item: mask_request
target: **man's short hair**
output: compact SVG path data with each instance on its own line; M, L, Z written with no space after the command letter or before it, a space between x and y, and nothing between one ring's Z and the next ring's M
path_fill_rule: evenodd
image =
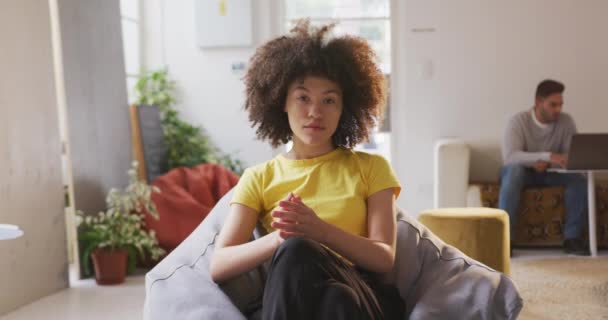
M565 89L565 85L560 82L554 80L548 79L541 81L538 85L536 91L536 98L545 98L553 94L558 93L563 93Z

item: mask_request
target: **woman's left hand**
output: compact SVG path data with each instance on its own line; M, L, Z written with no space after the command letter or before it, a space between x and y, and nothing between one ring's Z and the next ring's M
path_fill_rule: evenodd
M299 236L308 238L323 243L325 242L326 231L327 223L320 219L314 211L303 203L299 196L290 195L287 199L279 202L279 208L273 211L272 216L276 219L271 224L272 227L280 230L280 236L285 239Z

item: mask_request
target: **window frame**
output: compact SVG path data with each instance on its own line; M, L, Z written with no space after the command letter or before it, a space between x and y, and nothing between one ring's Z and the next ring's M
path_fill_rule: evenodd
M143 65L142 34L142 0L120 0L121 31L121 35L123 43L123 58L125 70L125 85L127 88L127 94L128 104L134 103L135 98L131 92L134 90L134 87L129 86L129 82L132 81L136 83L139 77ZM128 72L127 67L126 40L124 36L124 31L122 27L125 22L136 24L136 33L138 65L136 67L137 71L136 73ZM127 15L122 11L122 1L134 1L137 8L137 12L135 17Z

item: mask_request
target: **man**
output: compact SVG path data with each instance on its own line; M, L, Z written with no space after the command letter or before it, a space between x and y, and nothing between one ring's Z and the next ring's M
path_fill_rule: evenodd
M562 112L564 84L553 80L543 80L537 87L534 107L530 110L524 111L517 114L510 120L505 132L502 148L504 166L501 171L501 186L499 198L499 207L510 215L511 239L519 210L520 196L522 190L528 186L565 186L565 199L566 211L563 246L566 253L589 255L585 241L581 237L586 224L587 210L587 183L585 177L579 174L570 174L547 172L549 167L565 167L568 161L567 155L571 139L576 132L576 127L572 118L567 114Z

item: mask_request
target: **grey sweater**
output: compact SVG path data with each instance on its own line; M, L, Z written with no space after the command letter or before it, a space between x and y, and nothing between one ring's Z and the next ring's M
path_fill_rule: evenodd
M572 135L576 133L576 127L572 117L567 114L562 112L558 120L554 123L543 126L537 122L531 110L527 110L519 113L511 118L506 128L502 145L502 153L504 165L520 164L526 166L532 166L538 160L549 161L551 153L567 153L569 148Z

